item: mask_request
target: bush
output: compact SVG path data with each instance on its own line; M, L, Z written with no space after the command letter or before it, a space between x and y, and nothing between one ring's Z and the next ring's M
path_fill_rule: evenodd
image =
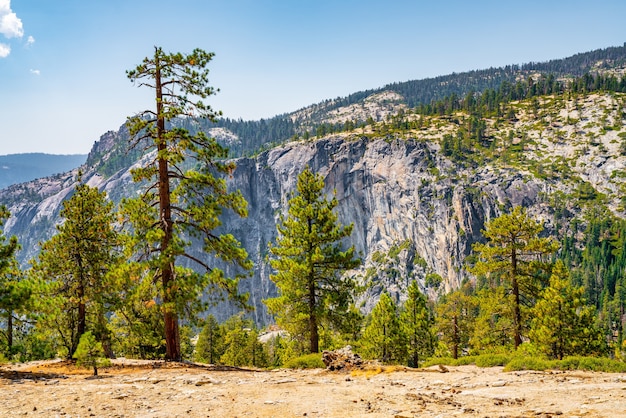
M583 370L607 372L617 372L622 373L626 372L626 363L616 360L599 357L589 357L571 356L557 362L557 367L561 370Z
M533 357L519 356L511 359L506 365L504 369L507 372L512 371L529 370L533 370L542 371L555 368L555 362L538 357Z
M322 357L320 353L313 353L294 358L287 361L283 366L287 368L298 369L324 368L325 366L322 360Z
M476 366L481 367L485 367L504 366L511 360L511 356L507 354L484 354L476 357L475 362Z

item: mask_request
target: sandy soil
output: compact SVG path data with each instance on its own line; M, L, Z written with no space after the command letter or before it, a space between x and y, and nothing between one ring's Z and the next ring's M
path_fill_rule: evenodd
M45 417L357 417L438 417L458 416L479 417L626 417L626 374L612 374L588 372L503 372L501 368L478 368L473 366L421 369L386 369L374 368L349 372L332 372L324 370L290 370L260 371L205 367L194 365L117 360L112 367L100 370L99 377L90 376L89 372L60 362L33 363L0 367L0 417L34 416Z

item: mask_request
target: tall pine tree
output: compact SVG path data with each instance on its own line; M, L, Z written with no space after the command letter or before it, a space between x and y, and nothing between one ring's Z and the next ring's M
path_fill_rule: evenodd
M565 356L572 355L594 355L603 354L606 349L606 344L599 329L595 325L595 308L586 304L583 294L585 290L581 287L573 287L569 281L569 274L560 259L556 264L550 280L550 285L542 291L541 298L532 309L533 316L532 327L529 334L531 341L550 357L561 359Z
M287 216L282 216L277 228L278 234L275 245L270 245L271 265L277 272L269 277L278 286L279 296L264 300L270 312L276 314L277 322L295 338L308 337L309 345L308 350L313 353L319 352L319 327L323 324L334 325L342 323L342 316L346 314L352 301L355 288L355 280L342 276L346 270L354 268L360 264L360 260L356 259L354 246L344 249L341 241L351 235L352 225L342 227L337 220L337 215L332 211L338 205L337 198L327 199L323 193L324 181L320 175L314 173L308 167L298 176L297 191L288 202Z
M491 276L498 281L502 280L510 287L512 296L514 333L513 337L515 349L521 344L523 331L522 316L522 309L523 298L529 298L537 296L541 287L538 282L539 273L550 268L545 259L558 249L558 244L549 238L542 238L538 235L544 230L542 225L528 216L526 210L518 206L509 213L497 217L486 224L483 234L488 241L487 243L476 243L473 247L473 251L477 253L479 260L472 270L474 274Z
M208 288L211 295L222 297L226 294L241 302L246 301L238 292L238 280L246 275L251 266L245 251L233 235L215 233L221 224L220 215L225 208L240 216L247 216L247 204L240 192L228 192L224 177L235 169L234 163L224 160L229 151L201 131L192 134L177 123L183 118L191 117L213 121L220 115L202 101L216 92L208 83L208 65L214 54L197 49L187 55L179 53L169 54L156 46L154 54L126 74L130 80L154 91L155 107L129 119L127 123L133 147L143 147L150 158L145 159L144 166L133 171L133 179L145 186L141 197L124 201L124 211L132 223L135 240L136 257L149 271L144 278L157 284L158 299L163 314L166 349L166 359L177 361L182 359L179 324L179 318L187 312L196 312L204 307L199 298ZM215 266L216 258L235 265L239 272L232 278L226 277L223 271ZM191 252L191 238L203 241L203 254ZM199 267L195 271L181 266L181 258Z

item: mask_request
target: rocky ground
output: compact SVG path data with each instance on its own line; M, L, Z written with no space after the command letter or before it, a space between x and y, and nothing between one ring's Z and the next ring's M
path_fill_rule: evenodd
M421 369L385 368L370 366L352 371L302 370L255 371L181 364L116 360L112 367L100 370L98 377L91 376L90 371L76 368L63 362L51 362L6 366L0 367L0 417L32 416L45 417L331 417L444 417L453 416L484 417L626 417L626 375L575 371L571 372L503 372L502 368L479 368L472 366Z

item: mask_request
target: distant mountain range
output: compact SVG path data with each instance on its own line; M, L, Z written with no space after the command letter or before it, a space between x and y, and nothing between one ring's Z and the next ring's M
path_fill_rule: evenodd
M41 153L22 153L22 154L0 155L0 189L3 189L11 185L26 182L40 178L69 171L85 163L87 156L83 154L69 155L56 155Z

